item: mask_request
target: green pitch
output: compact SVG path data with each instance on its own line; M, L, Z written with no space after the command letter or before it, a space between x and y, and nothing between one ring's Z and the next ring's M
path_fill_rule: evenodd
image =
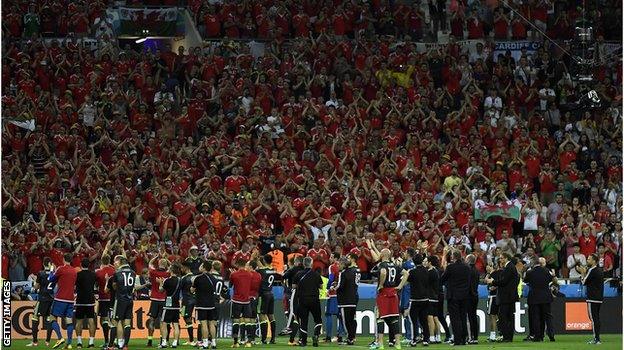
M530 343L521 341L523 335L516 336L513 343L483 343L486 337L481 337L482 342L478 345L472 345L461 347L468 350L487 349L528 349L530 348L542 350L572 350L591 349L608 350L622 349L622 335L602 335L602 345L588 345L587 342L591 337L591 333L586 335L556 335L556 342ZM318 349L333 350L349 348L356 350L368 349L368 343L372 340L368 337L360 338L354 346L339 346L334 343L321 343ZM51 347L46 347L44 342L40 342L38 347L34 348L24 346L30 342L26 340L13 340L10 349L21 350L46 349L51 349ZM298 347L287 346L287 338L281 337L276 345L255 345L251 349L294 349ZM157 350L157 346L149 348L145 346L147 340L141 339L131 339L129 350ZM232 339L219 339L217 345L217 349L230 349ZM437 344L431 345L427 349L453 349L447 344ZM179 350L195 349L189 346L177 346ZM93 350L100 350L99 346L102 344L102 340L96 340L96 348ZM305 348L313 349L310 338L310 344ZM408 346L403 346L403 349L413 349ZM386 346L386 350L393 350L395 349ZM73 349L76 350L74 337L73 344ZM415 348L423 348L420 344ZM181 342L187 340L182 337ZM83 338L84 343L88 340ZM240 347L241 350L246 348Z

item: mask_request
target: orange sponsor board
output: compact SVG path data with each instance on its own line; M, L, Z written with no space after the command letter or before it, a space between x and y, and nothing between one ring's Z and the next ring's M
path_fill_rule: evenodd
M30 339L32 332L32 320L33 312L36 302L32 301L13 301L11 304L11 331L12 339ZM141 301L134 301L134 306L132 324L133 327L132 332L132 338L147 338L147 329L146 324L150 301ZM96 338L103 338L102 331L98 323L97 327ZM45 330L40 329L38 335L39 339L45 339ZM82 336L87 336L86 326ZM42 327L42 322L39 326ZM62 326L63 330L66 327ZM97 312L97 304L96 309Z
M588 311L588 307L586 302L565 302L565 331L588 331L592 330L592 323L589 317Z

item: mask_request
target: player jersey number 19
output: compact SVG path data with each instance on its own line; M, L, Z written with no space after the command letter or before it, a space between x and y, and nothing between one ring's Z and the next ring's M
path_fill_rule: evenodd
M395 268L388 268L388 282L392 284L393 283L395 282L397 272Z

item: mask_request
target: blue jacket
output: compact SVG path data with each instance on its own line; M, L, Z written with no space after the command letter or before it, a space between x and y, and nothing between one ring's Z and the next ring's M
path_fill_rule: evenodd
M403 287L401 291L400 300L400 309L403 310L407 309L409 307L410 299L410 287L409 283L406 283ZM405 270L409 270L414 268L415 266L412 260L408 260L403 263L402 268Z

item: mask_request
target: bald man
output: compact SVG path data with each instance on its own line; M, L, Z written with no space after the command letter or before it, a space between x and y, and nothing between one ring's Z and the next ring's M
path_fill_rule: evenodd
M384 323L388 326L389 332L390 342L393 342L396 349L401 349L400 329L399 318L399 300L396 287L399 286L401 278L401 267L394 264L391 260L392 255L389 249L384 248L379 253L380 262L375 270L378 275L378 281L376 303L378 311L377 330L377 338L375 343L371 344L371 349L383 349L383 329Z

